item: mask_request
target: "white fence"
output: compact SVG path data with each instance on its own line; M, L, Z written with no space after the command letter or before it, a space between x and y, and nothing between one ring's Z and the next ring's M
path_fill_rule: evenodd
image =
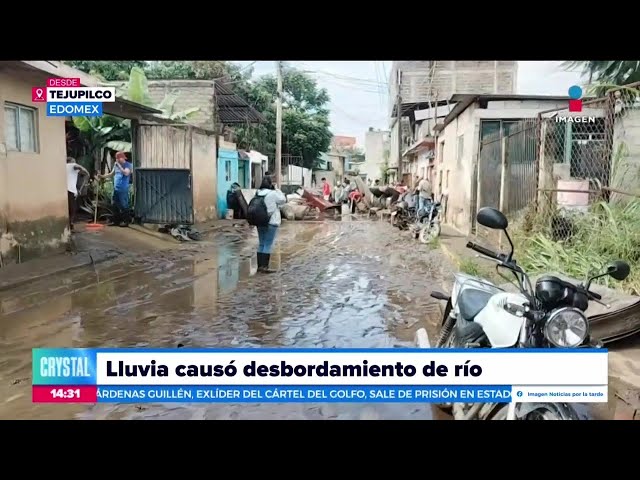
M299 185L307 188L311 188L312 178L312 173L310 169L308 169L293 165L289 165L284 168L282 176L283 179L282 183L285 185Z

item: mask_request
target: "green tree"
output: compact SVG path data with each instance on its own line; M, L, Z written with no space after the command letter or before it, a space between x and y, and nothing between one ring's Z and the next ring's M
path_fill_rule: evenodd
M316 166L320 154L328 150L332 136L330 126L328 105L330 99L326 90L318 87L316 81L294 68L284 67L283 72L283 153L295 156L301 156L303 160L303 167L312 168ZM274 75L264 75L255 82L239 82L234 85L234 90L244 97L259 111L265 116L266 123L255 126L250 125L234 128L237 135L239 145L244 148L255 148L272 157L275 153L276 123L276 111L275 102L277 90L277 82Z
M110 81L127 80L129 77L129 73L133 67L146 68L147 61L92 61L80 60L78 61L66 61L65 63L77 69L106 81Z
M566 61L562 66L567 70L579 68L583 77L591 84L625 85L631 83L640 81L640 61Z
M147 78L156 80L179 79L208 80L228 77L231 81L248 80L252 74L252 69L243 67L226 61L86 61L66 61L68 65L107 81L128 80L130 71L134 67L142 68Z

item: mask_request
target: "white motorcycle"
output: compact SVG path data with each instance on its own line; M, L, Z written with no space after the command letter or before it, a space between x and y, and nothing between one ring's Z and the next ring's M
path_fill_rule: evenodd
M430 296L447 302L436 348L576 348L581 347L600 348L602 343L592 341L589 334L589 325L585 312L589 301L600 303L602 297L589 289L593 280L608 275L617 280L624 280L630 273L629 264L623 261L615 261L608 266L606 272L596 275L583 284L576 285L553 276L541 276L533 287L528 276L513 258L513 244L507 232L508 220L500 211L486 206L477 213L477 222L488 228L503 231L511 247L511 251L508 255L496 252L470 242L466 246L484 257L497 263L496 269L501 276L518 287L519 293L509 293L485 279L460 273L456 274L451 296L438 292L432 292ZM437 404L441 409L451 411L456 420L578 420L578 415L571 405L563 403L508 403ZM504 276L503 272L511 273L511 278Z

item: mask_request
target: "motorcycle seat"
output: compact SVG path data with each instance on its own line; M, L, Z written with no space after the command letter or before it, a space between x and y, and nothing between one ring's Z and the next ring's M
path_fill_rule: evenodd
M481 325L472 321L468 321L463 318L457 320L455 327L455 332L457 340L458 346L463 347L468 344L480 344L480 346L490 346L488 339Z
M458 305L461 316L468 321L472 321L481 310L486 306L493 294L482 290L471 288L467 288L462 290L458 298Z

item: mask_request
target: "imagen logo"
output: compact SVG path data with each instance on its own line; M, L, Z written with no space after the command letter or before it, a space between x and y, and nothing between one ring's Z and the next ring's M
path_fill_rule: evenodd
M582 100L581 100L583 93L581 86L574 85L569 88L568 93L570 98L569 103L569 112L582 112Z
M562 115L558 112L554 114L556 123L596 123L596 116L592 115L580 115L583 110L583 99L582 101L583 91L579 85L575 85L568 88L569 99L568 114Z

